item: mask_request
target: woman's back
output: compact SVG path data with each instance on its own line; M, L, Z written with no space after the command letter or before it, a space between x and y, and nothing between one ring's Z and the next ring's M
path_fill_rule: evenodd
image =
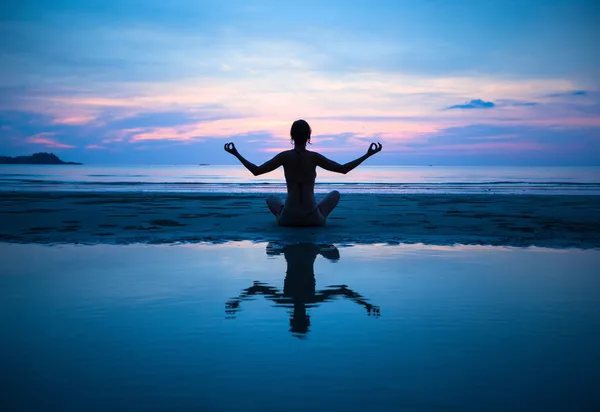
M286 182L291 183L307 183L309 182L314 184L316 177L316 168L317 164L315 160L315 153L304 149L296 148L285 152L287 155L283 164Z
M296 148L285 152L283 163L288 195L285 202L286 214L303 216L314 211L318 207L314 195L314 188L316 176L316 169L315 154L316 153Z

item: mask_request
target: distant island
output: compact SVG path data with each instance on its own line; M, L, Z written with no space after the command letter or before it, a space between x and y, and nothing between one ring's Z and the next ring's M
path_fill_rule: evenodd
M55 154L51 153L40 152L29 156L20 156L14 157L0 156L0 164L25 164L48 165L80 165L83 163L69 162L65 162L58 158Z

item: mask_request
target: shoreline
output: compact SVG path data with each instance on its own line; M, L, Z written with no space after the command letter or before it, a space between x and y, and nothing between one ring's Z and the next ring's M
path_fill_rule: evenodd
M250 193L185 193L59 192L0 192L0 242L52 244L132 244L221 243L232 241L275 242L290 243L305 242L345 244L380 244L477 245L592 249L600 247L600 196L586 195L432 194L343 194L340 203L328 219L327 226L320 228L291 228L279 227L265 205L266 194Z

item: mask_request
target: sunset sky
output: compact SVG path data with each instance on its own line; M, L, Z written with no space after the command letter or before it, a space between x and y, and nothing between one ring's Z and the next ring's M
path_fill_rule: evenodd
M242 153L258 164L289 145L289 128L294 119L305 118L313 128L313 148L343 162L362 154L372 140L382 142L385 150L369 164L522 165L600 165L600 2L563 0L386 1L322 0L317 1L173 0L20 0L0 4L0 155L20 155L49 150L66 160L111 164L159 164L236 163L223 150L223 143L233 140Z

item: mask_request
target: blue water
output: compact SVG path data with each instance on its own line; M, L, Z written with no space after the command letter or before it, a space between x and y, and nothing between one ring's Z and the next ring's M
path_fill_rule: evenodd
M316 191L321 193L336 189L348 193L500 193L523 194L600 194L600 167L435 167L361 166L347 175L342 175L319 170ZM286 192L282 169L255 178L241 166L74 166L0 165L0 191L28 191L51 190L73 191L176 192Z
M600 406L600 251L561 250L463 246L449 247L416 245L382 246L283 245L245 242L219 245L127 246L53 246L2 244L3 259L0 277L0 380L3 411L495 411L598 411Z

